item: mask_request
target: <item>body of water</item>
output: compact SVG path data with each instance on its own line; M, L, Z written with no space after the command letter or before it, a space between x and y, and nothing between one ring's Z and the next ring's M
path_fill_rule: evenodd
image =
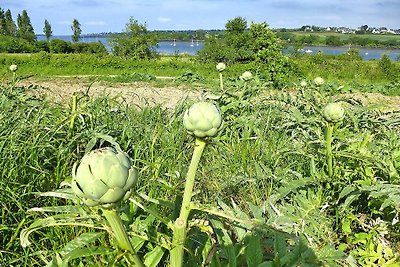
M186 41L175 41L160 41L156 49L158 53L163 54L171 55L178 54L184 54L195 55L199 50L203 48L204 44L202 41L193 40L188 42ZM400 49L376 48L357 48L361 56L364 60L379 60L383 54L387 54L390 59L394 61L400 58ZM311 54L315 54L320 52L332 55L339 55L344 53L348 51L350 47L340 47L318 46L305 46L302 50L303 53ZM91 37L85 36L80 39L80 42L95 42L99 41L103 43L110 52L111 48L108 42L108 37ZM52 39L61 39L67 41L72 41L71 36L53 36ZM38 40L45 40L45 36L38 36Z

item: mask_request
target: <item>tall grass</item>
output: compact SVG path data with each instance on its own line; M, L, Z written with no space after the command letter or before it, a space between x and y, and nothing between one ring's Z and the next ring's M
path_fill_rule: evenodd
M332 178L326 172L324 125L321 110L332 98L310 87L305 89L296 88L296 94L285 92L263 96L251 95L225 108L225 126L219 137L212 141L214 145L206 147L196 180L194 201L226 209L229 205L221 203L235 203L237 216L256 216L266 224L298 238L289 241L277 235L262 233L263 260L279 262L283 254L290 255L301 265L311 261L310 266L346 264L353 260L363 265L398 262L400 241L399 224L395 219L399 211L396 194L385 195L386 190L395 191L400 181L400 113L369 110L353 99L342 99L346 109L346 118L335 131L333 143L335 171ZM62 181L69 178L72 164L84 154L87 146L100 146L99 140L94 137L99 133L113 136L133 160L139 171L138 191L152 197L173 201L182 190L191 149L190 138L182 127L182 114L191 101L184 101L172 111L159 106L153 108L130 106L105 96L92 99L84 95L79 95L76 109L26 95L27 88L2 85L0 102L1 112L0 137L1 158L0 203L2 203L1 228L1 262L7 266L40 266L51 258L62 246L85 230L79 227L42 229L32 236L34 246L23 248L18 240L20 230L31 224L38 214L27 214L26 210L32 207L64 204L61 200L36 197L35 192L43 192L58 187ZM103 266L117 259L108 254L100 258L90 257L82 264ZM239 239L240 231L226 221L231 240ZM221 261L225 259L222 245L218 243L217 253ZM222 107L227 104L223 97L216 101ZM201 241L196 239L189 243L194 247ZM243 264L243 255L238 254L238 262ZM100 238L98 242L108 244L108 239ZM165 208L161 210L168 218L169 210ZM147 214L139 212L141 218L146 218ZM237 85L229 89L236 90L241 86Z

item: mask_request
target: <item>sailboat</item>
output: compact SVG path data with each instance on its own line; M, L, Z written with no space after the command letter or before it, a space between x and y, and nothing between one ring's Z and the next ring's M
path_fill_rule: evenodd
M193 47L194 47L194 42L192 38L190 46Z
M176 46L176 39L173 39L173 43L171 43L172 46Z
M199 46L199 41L197 39L196 44L196 46Z

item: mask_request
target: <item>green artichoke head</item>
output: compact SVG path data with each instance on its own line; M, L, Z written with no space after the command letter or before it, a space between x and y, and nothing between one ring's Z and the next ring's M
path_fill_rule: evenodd
M192 105L184 114L183 123L188 132L198 138L215 137L223 127L223 123L220 111L218 109L215 105L207 102L199 102Z
M342 107L340 103L330 103L326 105L323 111L323 115L326 121L329 122L336 122L340 121L344 118L345 112L344 108Z
M109 147L94 150L84 156L78 166L75 162L72 173L73 178L71 184L73 192L88 206L92 206L101 205L105 207L111 207L120 201L125 200L131 195L132 189L137 182L138 174L129 157L125 152Z

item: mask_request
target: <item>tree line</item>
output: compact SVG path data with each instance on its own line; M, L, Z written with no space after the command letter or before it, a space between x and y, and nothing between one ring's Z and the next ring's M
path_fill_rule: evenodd
M29 42L35 42L37 39L36 35L29 16L26 10L23 10L22 13L17 15L17 25L14 21L10 9L5 10L0 7L0 35L20 38L25 40ZM72 33L72 42L78 42L80 38L82 32L81 25L77 19L73 19L71 27ZM48 42L53 34L51 25L47 19L45 19L44 22L43 32L45 36Z

